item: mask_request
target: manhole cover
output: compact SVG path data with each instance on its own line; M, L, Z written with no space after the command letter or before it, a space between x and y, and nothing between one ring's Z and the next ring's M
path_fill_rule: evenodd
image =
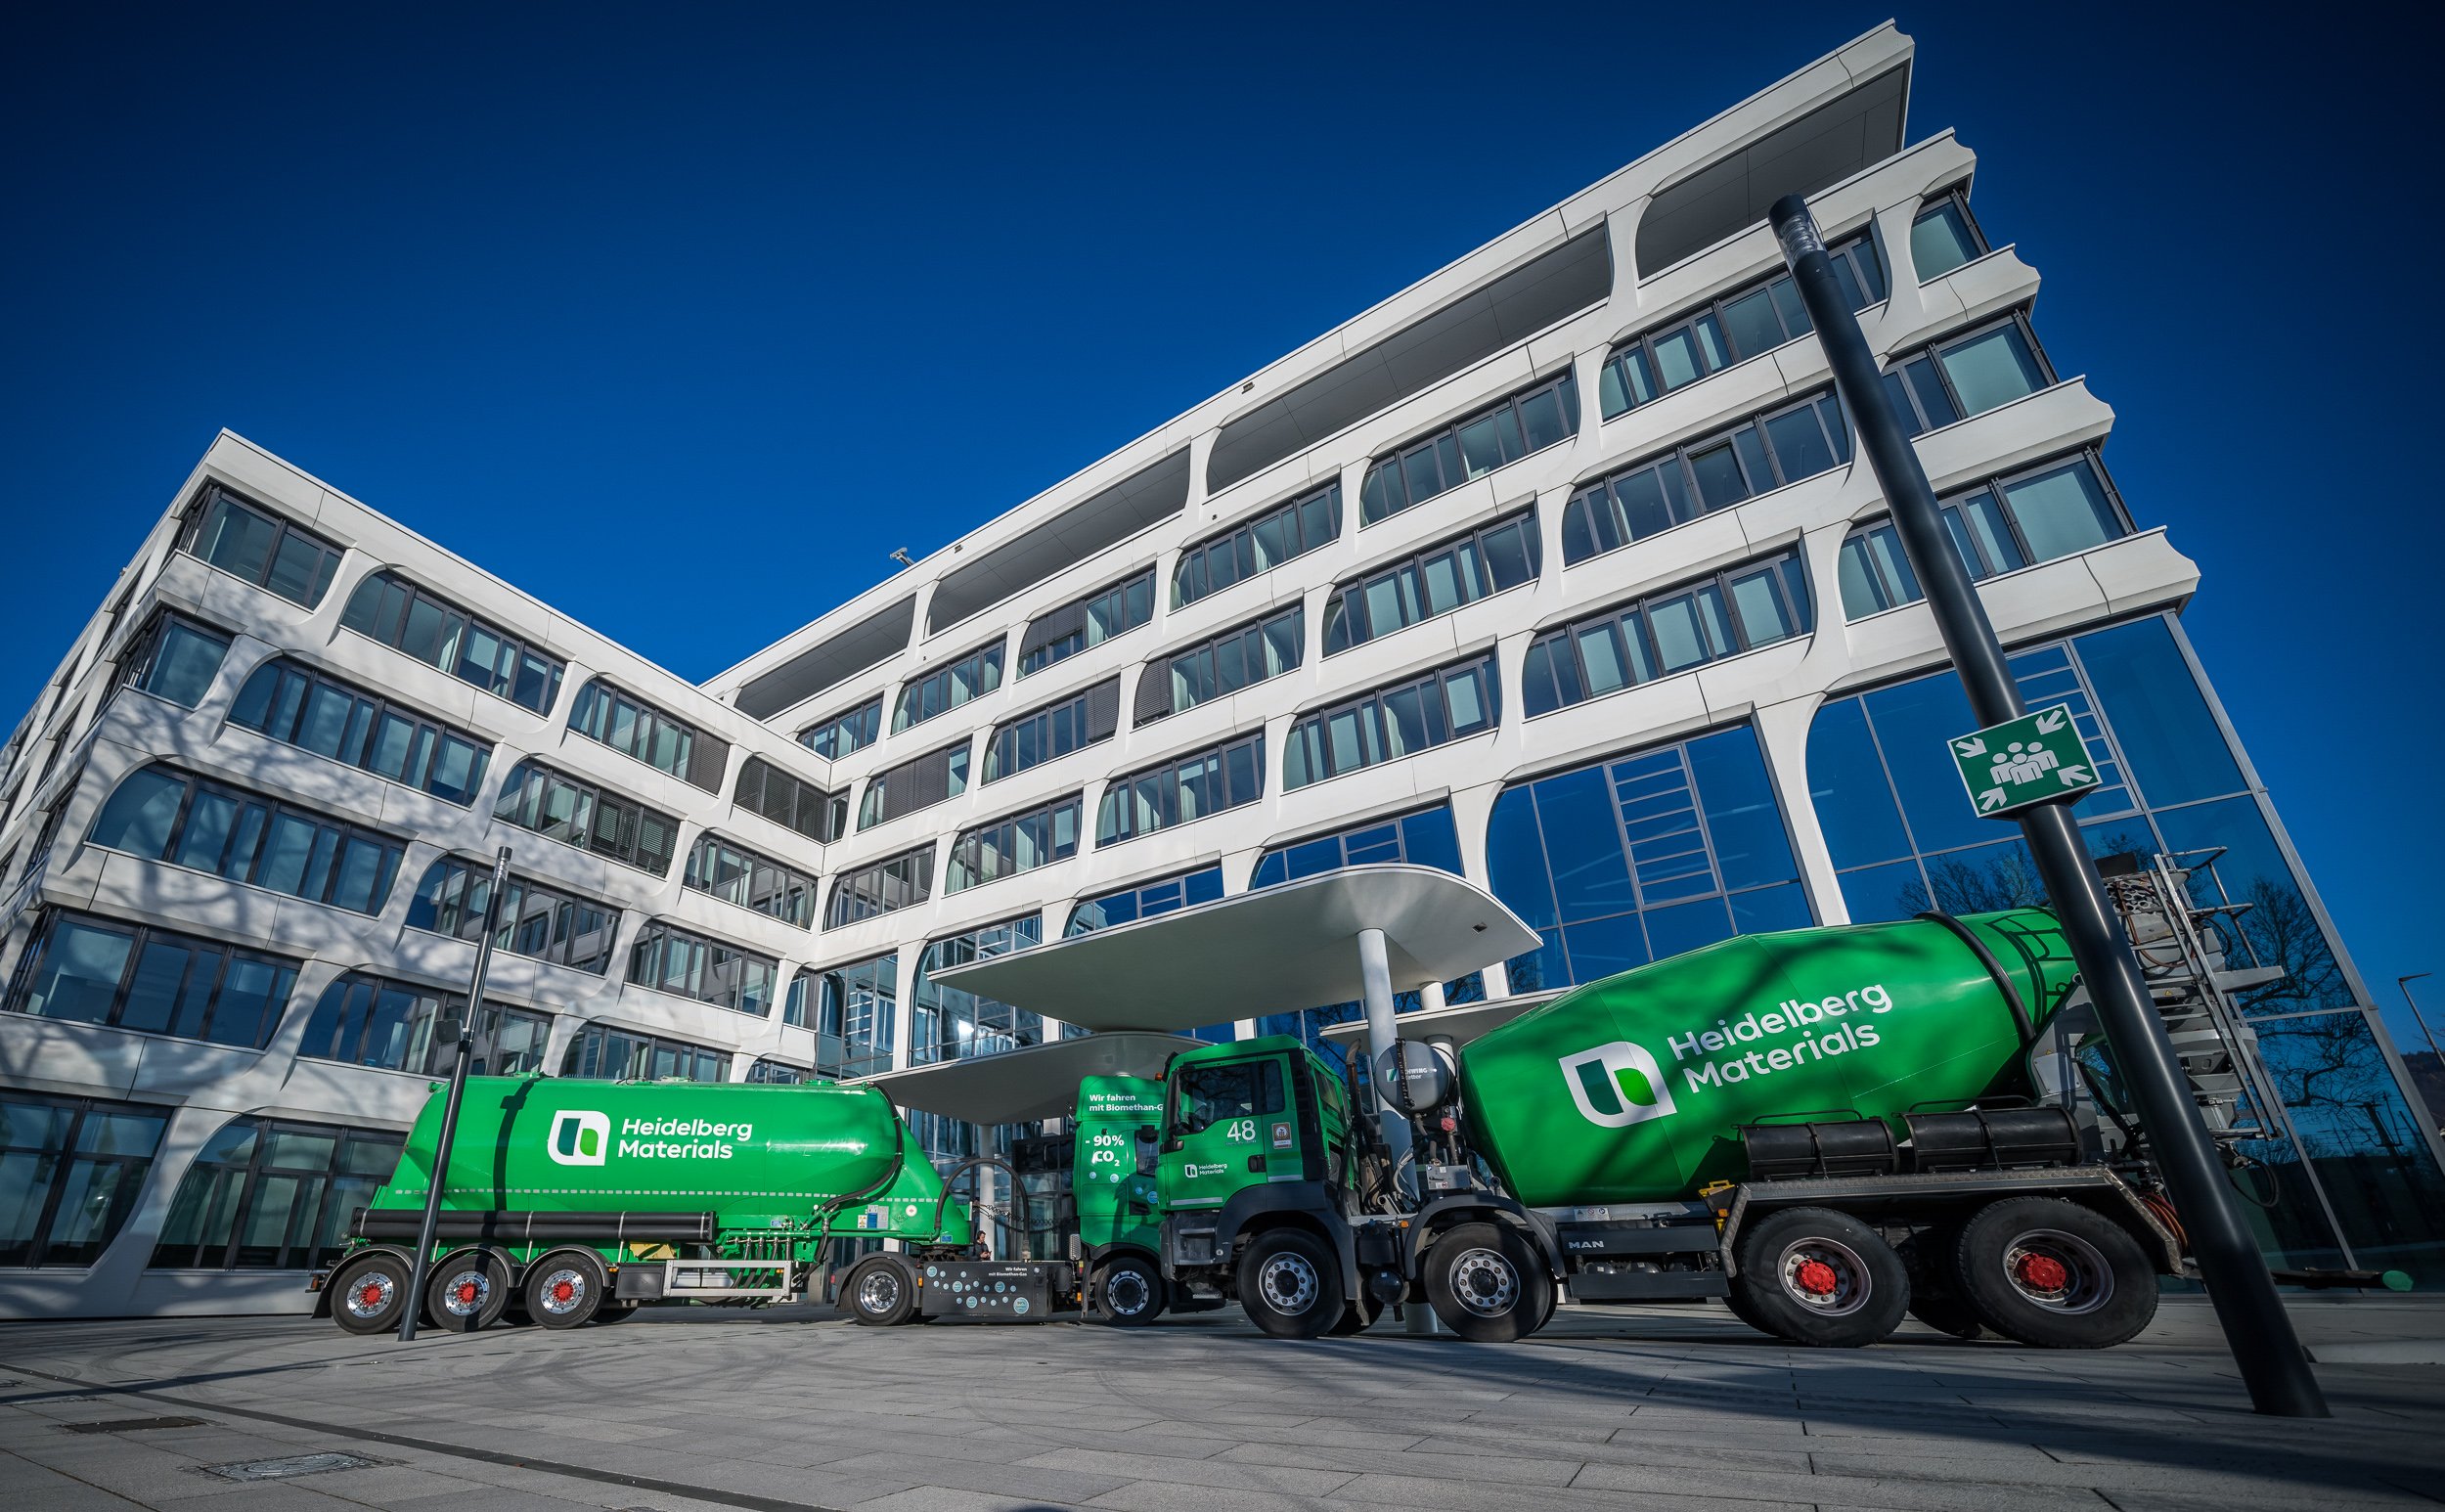
M82 1434L121 1433L209 1426L205 1420L190 1416L156 1416L135 1418L103 1420L63 1425L68 1432Z
M343 1452L320 1452L280 1458L203 1466L205 1472L235 1481L251 1482L288 1479L333 1471L372 1467L383 1462L375 1459Z

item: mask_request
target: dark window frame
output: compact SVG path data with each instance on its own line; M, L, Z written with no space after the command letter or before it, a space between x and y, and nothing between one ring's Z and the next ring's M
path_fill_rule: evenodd
M387 695L376 693L292 655L270 657L250 671L231 706L226 723L330 761L362 771L458 807L472 808L489 774L494 741ZM303 742L308 717L324 688L362 706L349 709L340 754L327 753ZM374 764L379 742L391 719L408 726L408 751L397 776ZM466 783L437 789L449 740L461 742L470 753ZM287 680L293 676L304 686L292 699L286 694ZM257 686L268 677L274 681L257 702ZM421 779L408 780L411 770L423 772ZM274 733L276 723L287 733Z
M1083 793L1080 789L958 830L946 852L943 891L947 895L970 890L1074 859L1086 845ZM1032 864L1020 865L1017 860L1022 829L1041 821L1044 839ZM992 869L987 857L1010 857L1006 869ZM1066 813L1070 834L1065 848L1060 830Z
M601 1053L615 1038L639 1047L648 1074L661 1054L668 1050L676 1066L683 1062L694 1069L710 1068L716 1073L709 1079L687 1074L683 1079L702 1085L728 1084L734 1051L600 1019L588 1019L573 1032L561 1057L559 1076L570 1080L655 1081L656 1076L606 1077L599 1074ZM597 1073L580 1070L591 1049L596 1057Z
M1437 619L1522 587L1533 587L1541 577L1542 546L1536 509L1532 505L1372 566L1335 583L1324 603L1324 657L1329 658L1405 628ZM1495 572L1493 539L1507 532L1517 537L1528 575L1504 583ZM1451 558L1454 585L1468 591L1446 609L1433 605L1430 569L1437 558ZM1388 585L1402 615L1414 608L1419 612L1380 628L1373 624L1375 590ZM1465 553L1473 556L1485 584L1462 583L1458 565Z
M828 760L838 760L879 741L882 732L882 695L878 693L860 704L802 728L795 737L799 743Z
M1573 487L1565 508L1562 535L1566 569L1752 501L1764 494L1849 467L1854 455L1847 416L1830 387L1785 401L1664 451L1653 453ZM1770 433L1773 425L1804 411L1814 413L1816 436L1834 459L1829 467L1796 473L1800 458L1786 466ZM1653 473L1666 514L1665 523L1640 530L1620 491L1624 484ZM1699 460L1712 458L1723 452L1746 492L1739 498L1710 503L1706 478L1722 474L1700 469Z
M822 844L838 839L845 830L847 793L830 791L759 755L751 755L742 763L732 792L732 807L754 815ZM776 778L790 785L776 791Z
M2009 492L2011 486L2083 463L2098 484L2118 528L2098 545L2129 538L2138 529L2096 446L2086 446L2021 467L1985 475L1939 498L1938 505L1950 538L1974 580L1979 582L2064 558L2035 554ZM1892 559L1907 577L1906 584L1863 549L1866 543L1881 535L1892 538L1890 514L1881 513L1855 523L1838 550L1838 597L1844 598L1845 620L1853 621L1923 600L1925 594L1896 540L1891 538ZM1965 523L1963 507L1982 493L1995 501L1997 515L2009 533L2011 545L2023 560L2012 566L1995 564ZM1840 580L1842 567L1856 560L1866 586L1887 601L1853 615Z
M860 799L857 826L859 833L961 796L968 789L974 763L972 736L964 736L956 743L937 748L880 770L867 778ZM927 795L931 786L923 779L928 768L940 763L944 792L938 797ZM894 807L894 797L905 786L911 790L911 801L904 807Z
M504 953L596 976L606 976L616 953L616 936L624 915L619 907L581 895L557 883L540 882L514 872L510 876L495 947ZM473 943L479 939L488 901L493 864L471 857L444 854L430 865L412 896L404 927ZM538 919L549 921L549 936L541 950L533 949L529 931ZM602 937L594 955L579 958L575 943L597 933ZM593 929L576 928L579 910L595 912L601 919Z
M1297 716L1284 741L1282 788L1285 792L1406 758L1463 739L1493 733L1500 727L1501 695L1496 652L1490 649L1378 687ZM1418 696L1420 722L1429 739L1394 752L1386 720L1398 718L1390 710L1405 693ZM1473 675L1481 688L1484 705L1477 723L1465 731L1455 730L1450 707L1449 686ZM1337 761L1335 724L1345 716L1351 717L1353 737L1362 758L1346 767ZM1300 764L1309 775L1292 781L1292 762L1308 749L1325 764L1320 771L1306 760Z
M1132 728L1139 728L1298 670L1304 664L1307 642L1305 597L1154 657L1141 670L1133 702ZM1247 678L1249 649L1252 645L1263 663L1269 666L1280 650L1274 630L1286 624L1295 653L1277 669ZM1193 683L1200 688L1211 681L1213 690L1183 702L1178 695L1184 685L1179 664L1206 656L1211 667L1200 670ZM1237 658L1242 679L1234 684L1224 676L1223 661L1226 645Z
M0 1260L0 1269L91 1268L119 1237L143 1193L166 1128L177 1109L171 1105L48 1093L13 1088L0 1090L0 1104L47 1109L70 1115L56 1144L0 1145L0 1150L15 1152L32 1151L51 1160L47 1188L35 1209L22 1260ZM50 1252L64 1245L57 1233L68 1192L94 1168L108 1168L116 1173L108 1184L108 1203L89 1258L53 1261ZM83 1148L86 1119L96 1113L105 1118L151 1118L157 1122L152 1145L143 1155ZM102 1183L83 1181L86 1192L95 1191ZM0 1129L8 1128L9 1120L0 1117Z
M2025 349L2034 362L2042 382L2019 398L2030 397L2058 385L2063 380L2036 334L2026 307L2019 307L2000 316L1984 319L1889 356L1883 370L1884 384L1894 402L1908 434L1914 437L1988 413L2001 405L1973 413L1967 409L1954 379L1941 359L1943 354L2001 330L2016 329ZM1950 408L1950 415L1938 417L1924 384L1931 382L1940 385L1940 395Z
M647 917L631 946L624 980L627 985L712 1005L747 1016L769 1019L780 991L779 959L661 917ZM674 983L670 967L674 949L688 952L684 985ZM762 966L762 993L757 995L750 967ZM647 972L649 954L659 952L659 969Z
M997 723L987 734L978 786L990 784L1114 738L1118 729L1119 678L1117 674Z
M185 509L175 549L239 581L244 582L310 610L316 608L328 594L347 548L295 522L285 511L258 502L216 481L206 483ZM272 527L273 533L257 573L251 577L203 554L201 536L207 520L216 507L246 514ZM306 599L298 599L270 586L283 551L293 537L318 554Z
M1220 864L1210 865L1076 899L1066 916L1061 938L1070 938L1219 901L1225 895ZM1116 919L1100 917L1100 910L1123 898L1131 900L1129 917ZM1206 878L1212 878L1211 896L1195 896L1206 891L1203 883ZM1089 909L1098 911L1098 916L1087 923Z
M1363 530L1533 455L1572 441L1579 431L1582 416L1576 388L1575 367L1565 367L1561 372L1536 380L1491 404L1482 406L1376 456L1368 464L1361 485L1359 528ZM1489 420L1496 423L1497 462L1482 470L1473 472L1460 433ZM1557 397L1562 424L1559 435L1541 444L1531 444L1528 406L1550 392ZM1430 463L1436 471L1436 485L1421 493L1410 480ZM1502 441L1516 434L1522 450L1505 456ZM1515 429L1506 433L1500 428L1505 417Z
M933 896L935 842L929 841L923 845L886 857L837 875L827 898L822 928L828 930L848 926L926 903ZM908 896L892 902L883 884L897 881ZM907 874L895 878L885 874L905 866Z
M602 857L658 877L667 877L678 851L681 819L569 773L531 755L512 764L494 802L494 819L580 851ZM585 800L580 818L574 813L567 824L572 834L557 834L543 826L550 817L543 812L551 782L560 783ZM626 840L602 844L608 833L597 820L607 808L625 811L618 829L625 832ZM669 845L657 859L643 846L648 821L657 822Z
M903 683L896 697L890 734L895 735L992 694L1002 687L1007 635L998 635L995 639ZM924 707L928 689L939 690L940 702L929 710ZM958 675L966 670L969 690L955 699L952 695L961 685Z
M1100 850L1262 801L1266 791L1265 732L1261 725L1257 730L1236 734L1156 764L1114 777L1108 782L1097 804L1094 846ZM1194 815L1183 815L1188 769L1210 767L1212 773L1197 779L1221 787L1221 798ZM1141 826L1134 821L1151 805L1157 822ZM1137 790L1140 783L1158 783L1151 796Z
M1023 680L1055 664L1147 625L1153 616L1155 564L1149 563L1119 580L1033 618L1022 636L1015 681ZM1039 644L1035 640L1046 622L1076 612L1080 624ZM1109 600L1118 601L1120 612L1117 628L1105 628L1097 635L1096 606Z
M1305 488L1294 497L1184 548L1172 573L1171 607L1178 609L1237 585L1338 540L1344 523L1339 475L1320 488ZM1285 529L1298 537L1297 547L1267 561L1260 559L1269 525L1278 538ZM1325 528L1314 532L1310 505L1319 506ZM1228 560L1232 574L1224 581L1215 581L1220 563Z
M692 842L683 873L683 886L750 912L804 929L812 926L819 885L815 873L790 866L708 828ZM743 867L744 897L734 897L706 878L707 851L714 846L729 852ZM768 870L775 874L772 883L759 885L762 873Z
M1521 696L1523 718L1531 720L1813 634L1815 626L1814 599L1799 550L1791 548L1757 556L1537 632L1523 662ZM1679 600L1711 593L1730 634L1731 646L1668 668L1653 628L1653 613ZM1613 644L1630 654L1622 660L1623 671L1635 673L1616 688L1590 693L1594 681L1586 664L1584 637L1608 626L1619 639ZM1759 640L1733 587L1764 573L1789 631ZM1556 647L1571 658L1570 682L1566 685L1561 668L1552 661ZM1540 669L1555 700L1544 705L1537 695Z
M386 905L409 841L383 830L265 794L166 762L153 761L128 772L102 804L87 832L86 843L123 854L368 916L378 916ZM165 774L186 784L164 834L161 853L148 856L97 838L125 784L148 773ZM320 874L323 885L315 892L293 891L262 878L266 867L282 860L273 845L284 820L315 825L315 838L300 865L301 871ZM175 858L195 835L189 831L200 795L234 805L235 811L217 844L216 855L228 859L208 867ZM360 844L375 848L378 858L367 908L359 909L337 899L342 883L352 874L344 859ZM234 874L229 866L237 860L239 837L247 829L243 874ZM248 806L261 806L261 821L250 821ZM337 835L327 847L323 835Z
M352 968L328 983L309 1011L298 1053L301 1058L422 1078L448 1075L454 1041L446 1041L433 1032L439 1024L465 1021L464 994L375 971ZM487 998L475 1027L472 1071L479 1075L521 1075L541 1068L555 1016L547 1011L519 1006ZM417 1002L396 1020L401 1062L366 1058L374 1034L384 1029L379 1001L385 993L407 995ZM504 1029L514 1022L530 1031L529 1049L521 1064L504 1068L500 1060ZM360 1005L349 1001L361 988L365 995Z
M1778 269L1724 291L1616 343L1599 370L1600 416L1607 422L1814 333L1790 272ZM1871 296L1852 304L1855 313L1889 297L1889 272L1870 227L1828 245L1846 293ZM1766 297L1764 308L1775 314L1779 338L1753 350L1744 350L1729 309L1760 294ZM1662 381L1666 367L1658 353L1663 344L1685 334L1698 370L1674 384Z
M572 701L568 730L707 793L719 793L731 747L730 742L642 697L605 676L595 675L582 685ZM658 730L670 730L675 747L669 764L648 753ZM627 745L613 738L625 703L631 734Z
M405 1135L388 1131L255 1115L241 1115L214 1131L181 1179L147 1269L194 1270L306 1270L333 1263L341 1251L344 1226L350 1211L377 1192L394 1171L399 1155L394 1151L379 1177L369 1166L351 1170L345 1157L354 1156L360 1143L379 1151L394 1144L404 1150ZM199 1178L241 1172L238 1200L228 1205L228 1236L216 1246L222 1258L216 1263L202 1258L210 1240L173 1240L166 1237L188 1207L189 1190ZM319 1181L311 1216L290 1208L271 1261L249 1262L244 1256L265 1248L244 1243L262 1194L282 1181ZM265 1158L291 1138L318 1139L329 1136L332 1146L321 1167L282 1165ZM209 1159L218 1140L238 1125L250 1126L254 1134L245 1161ZM318 1247L310 1239L326 1232L331 1239ZM171 1254L174 1248L188 1252L184 1261ZM214 1209L206 1206L203 1216L208 1221ZM301 1230L308 1243L296 1242Z
M221 650L215 661L213 680L217 678L238 633L191 615L162 606L152 613L139 630L120 650L112 672L111 690L130 687L175 706L191 710L200 706L200 693L197 703L187 703L152 686L152 680L162 665L160 659L173 627L202 640L219 642Z
M367 575L352 591L341 616L340 626L488 693L539 715L551 714L565 679L566 661L540 648L532 639L511 632L418 583L393 568L384 567ZM446 658L435 662L405 644L420 605L439 619L437 652ZM481 667L467 657L469 638L478 635L490 639L497 647L489 675L469 675ZM394 588L399 596L384 616L384 600ZM531 677L534 686L521 695Z

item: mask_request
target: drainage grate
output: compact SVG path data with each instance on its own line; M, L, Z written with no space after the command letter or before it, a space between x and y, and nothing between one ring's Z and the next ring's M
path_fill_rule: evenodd
M190 1416L156 1416L73 1423L61 1425L68 1432L82 1434L120 1433L209 1426L206 1420Z
M205 1472L227 1479L243 1482L281 1480L328 1472L377 1466L384 1461L343 1452L320 1452L280 1458L203 1466Z

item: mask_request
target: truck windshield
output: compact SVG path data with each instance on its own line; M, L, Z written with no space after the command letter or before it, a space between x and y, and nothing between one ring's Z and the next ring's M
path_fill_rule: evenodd
M1262 1116L1281 1112L1285 1104L1279 1062L1270 1060L1192 1067L1178 1077L1178 1109L1173 1133L1190 1134L1222 1120Z

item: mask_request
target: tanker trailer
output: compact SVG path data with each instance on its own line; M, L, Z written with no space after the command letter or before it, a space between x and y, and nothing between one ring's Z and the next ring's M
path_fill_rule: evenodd
M2091 1025L2068 951L2050 913L2027 911L1740 936L1579 988L1468 1044L1453 1056L1405 1041L1383 1086L1421 1125L1418 1209L1395 1219L1398 1284L1466 1339L1513 1340L1543 1324L1562 1286L1579 1303L1720 1298L1757 1328L1805 1345L1857 1346L1885 1338L1907 1312L1956 1335L1990 1329L2041 1347L2105 1347L2132 1337L2155 1315L2157 1275L2179 1270L2179 1241L2143 1164L2112 1164L2070 1060L2077 1031Z
M628 1317L640 1303L668 1299L755 1304L802 1297L833 1239L902 1239L905 1253L867 1255L844 1278L861 1321L898 1322L922 1313L989 1314L1031 1307L1031 1295L1076 1292L1058 1276L989 1276L1011 1267L976 1258L969 1208L953 1198L881 1091L833 1086L568 1081L535 1076L468 1078L443 1192L424 1306L435 1326L463 1331L485 1327L506 1314L556 1329ZM353 1334L385 1331L399 1324L434 1160L443 1097L431 1096L419 1116L394 1174L351 1223L349 1248L331 1269L311 1278L322 1311Z

